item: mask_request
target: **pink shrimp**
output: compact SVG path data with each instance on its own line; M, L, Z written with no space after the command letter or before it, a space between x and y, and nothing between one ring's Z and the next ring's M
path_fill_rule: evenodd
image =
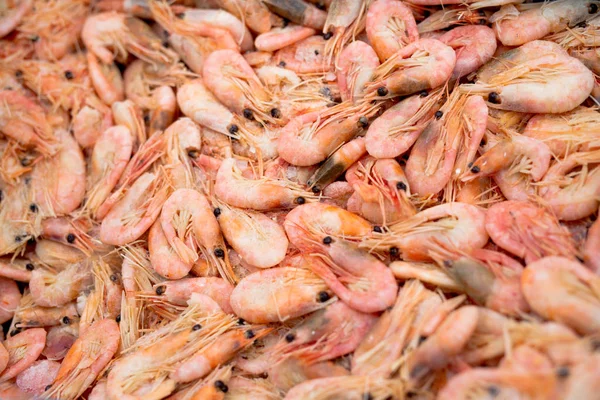
M18 306L21 299L21 295L17 286L16 282L11 279L0 277L0 291L1 295L0 302L0 324L10 320L14 315L14 313Z
M366 19L366 31L369 41L377 54L381 62L384 62L405 46L419 39L419 34L415 20L411 9L401 2L389 0L378 0L371 3L369 7Z
M380 65L377 55L371 46L361 41L354 41L344 48L339 55L336 71L338 83L341 95L343 101L350 100L355 102L362 97L365 84L370 81L375 69Z
M44 348L46 337L46 331L42 328L34 328L22 332L10 337L4 342L4 346L9 354L9 363L0 376L0 381L4 382L13 378L33 364L39 356Z
M448 6L434 12L423 20L419 22L417 26L419 34L424 35L430 34L435 32L439 32L449 27L457 25L483 25L487 24L489 18L492 14L492 12L480 9L475 9L467 5L457 5L455 6Z
M600 248L600 222L596 221L589 229L587 233L587 238L584 247L584 259L587 266L593 271L597 273L600 271L600 256L598 252L598 248Z
M272 15L264 3L258 0L247 0L242 3L240 0L217 0L217 4L237 17L240 21L244 21L249 28L255 32L262 33L269 31L272 25Z
M451 78L452 80L456 80L475 71L488 62L495 53L497 47L496 38L493 30L485 26L464 26L457 27L447 32L440 37L439 40L454 49L456 53L456 63Z
M72 125L73 135L79 145L83 148L92 148L96 142L104 131L113 125L113 117L111 109L105 105L96 97L89 96L85 101L85 105L81 108L73 118Z
M24 282L28 282L31 278L31 272L35 267L35 263L27 259L21 259L19 258L13 259L6 257L2 257L0 260L0 277L11 279L17 281Z
M290 24L281 28L273 28L268 32L263 33L257 36L254 43L256 48L261 51L268 52L273 52L284 48L316 34L315 30L308 27Z
M186 276L194 266L186 264L175 252L167 240L162 229L161 223L158 219L150 229L148 235L148 247L149 255L152 267L159 275L169 279L180 279Z
M300 74L317 73L323 73L329 71L332 66L326 59L325 52L326 40L320 35L314 35L279 50L275 53L274 62L279 65L290 69L295 72Z
M172 281L167 281L156 285L155 291L158 296L163 296L169 302L179 305L186 305L195 294L200 294L208 296L215 301L223 312L232 313L232 308L230 305L230 297L234 287L224 279L213 277L200 277L198 278L189 278Z
M30 366L19 374L16 379L16 383L19 388L24 391L36 395L41 395L45 390L45 388L53 382L57 374L60 367L60 363L49 360L41 360L35 362Z
M33 0L15 1L8 0L3 6L2 14L0 17L0 39L8 34L20 24L25 15L29 13L33 6Z
M332 377L308 380L293 387L286 395L285 400L322 399L347 398L350 399L371 398L375 399L396 398L403 398L406 388L401 380L395 379L391 379L375 378L367 376L356 376L350 375L348 376Z
M100 62L94 53L88 52L86 55L91 82L97 94L104 103L108 105L112 105L115 102L124 100L125 96L123 79L119 70L114 64L105 64Z
M42 353L48 360L62 360L79 336L79 324L71 323L68 325L62 325L50 327L48 330L45 347ZM74 316L70 318L67 316L70 322Z
M560 225L554 216L544 209L527 202L513 201L505 201L494 205L488 209L485 223L485 227L491 238L498 246L525 260L528 264L543 257L555 255L573 258L578 254L569 231L565 227Z

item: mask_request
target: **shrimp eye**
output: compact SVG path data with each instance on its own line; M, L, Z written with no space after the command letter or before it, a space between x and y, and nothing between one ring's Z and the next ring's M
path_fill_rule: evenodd
M279 118L281 117L281 113L279 109L278 108L274 108L270 110L270 113L273 118Z
M326 8L324 3L323 2L319 2L315 5L318 9L322 10L326 10L324 9Z
M594 3L591 3L588 8L588 10L590 14L594 14L598 12L598 5Z
M306 203L306 199L304 197L300 196L296 198L295 201L297 204L301 205Z
M32 245L36 243L35 238L31 237L30 237L27 242L28 244Z
M387 88L385 87L381 87L377 89L377 94L380 96L386 96L389 92Z
M44 389L44 391L48 391L52 386L52 384L47 385Z
M224 393L227 393L228 391L228 387L224 382L220 380L216 380L214 384L215 388L219 390Z
M239 318L237 323L239 324L237 325L243 325L245 324L245 320L243 318Z
M199 324L195 324L192 328L193 331L197 331L201 329L203 327Z
M237 125L233 124L231 125L230 125L228 129L229 133L234 134L238 132L239 128Z
M424 90L420 92L419 95L421 97L426 97L428 96L428 92L425 90Z
M291 343L295 338L295 334L291 332L287 334L286 334L285 338L286 342Z
M595 339L597 340L591 340L591 347L593 351L600 351L600 340Z
M38 35L34 35L31 39L31 41L35 43L36 42L40 39Z
M584 21L580 23L575 27L582 28L586 28L588 25L586 21ZM17 72L19 72L18 70Z
M38 208L36 204L35 203L31 203L33 204L30 204L29 208L31 212L36 213L38 210Z
M399 252L399 249L396 247L391 247L389 250L391 256L394 257L398 256Z
M23 72L21 70L17 70L15 73L15 77L17 78L21 78L23 76Z
M73 71L68 70L66 71L65 71L64 75L67 80L70 80L74 78L74 76L72 72Z
M31 263L27 263L26 266L25 266L28 271L33 271L35 268L33 264Z
M317 194L322 190L317 186L313 186L311 189L313 193Z
M213 210L213 213L215 217L219 217L221 214L221 209L218 207Z
M330 295L326 292L324 291L322 291L318 293L317 297L317 301L321 303L323 303L329 300L330 299Z
M374 226L373 229L373 231L378 233L382 233L382 230L380 226Z
M147 114L146 113L143 117L143 119L145 123L145 124L149 124L150 120L150 116Z
M26 166L30 165L31 164L31 160L27 157L25 157L20 160L20 164L25 167Z
M155 291L157 295L161 295L165 293L166 289L166 287L164 286L158 286L155 290Z
M74 244L75 239L75 235L71 233L69 233L66 237L67 242L72 244L73 242Z
M419 336L418 343L418 345L420 345L428 338L425 336Z
M288 19L284 18L283 17L282 26L283 28L287 27L289 25L290 21Z
M403 182L397 182L396 187L399 190L406 191L407 189L407 185Z
M568 367L564 366L557 368L557 376L560 378L566 378L570 375L570 371Z
M375 398L368 392L367 392L362 395L362 400L372 400Z
M491 92L488 96L488 101L493 104L499 104L500 102L500 97L498 93L496 92Z
M494 386L490 386L487 388L487 392L491 395L489 396L495 397L499 395L500 393L500 391L498 387Z
M219 248L216 248L214 251L214 255L219 258L224 258L225 254L223 249Z
M70 324L71 321L69 317L68 316L64 316L62 319L62 323L66 325Z
M443 112L440 110L439 110L435 113L435 117L438 121L443 115Z
M110 277L110 280L113 282L117 282L118 280L118 278L116 274L112 274Z
M475 174L480 172L480 167L476 166L472 166L474 167L471 167L470 171L473 173L475 173Z
M250 120L253 119L253 113L251 109L247 108L246 107L243 111L243 115L245 118Z
M287 65L285 61L280 61L278 65L281 67L285 67Z
M19 243L20 242L21 242L23 238L19 235L15 236L15 242Z
M189 157L194 159L198 157L199 156L199 152L196 150L191 150L187 152Z
M185 13L178 13L177 12L176 17L180 19L184 19L185 15Z
M251 339L255 337L255 333L251 330L247 330L244 334L244 337L247 339Z
M323 238L323 243L327 245L331 244L333 241L333 239L329 236L327 236Z
M120 323L121 321L121 315L117 315L115 319L117 323Z
M314 50L314 54L317 55L321 54L320 53L319 50Z
M17 328L15 329L9 333L11 337L16 335L20 333L21 332L21 328Z
M329 32L328 32L324 34L323 37L325 40L329 40L333 35L333 33Z
M365 116L361 116L358 121L359 126L363 128L367 127L368 125L368 120Z

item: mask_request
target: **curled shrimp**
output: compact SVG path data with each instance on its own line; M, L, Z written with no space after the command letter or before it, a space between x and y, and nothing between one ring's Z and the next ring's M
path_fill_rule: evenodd
M21 295L17 286L16 282L14 280L2 277L0 280L0 293L2 293L0 300L0 324L10 320L14 315L15 311L19 304L21 299Z
M44 391L44 396L74 400L84 393L87 389L96 379L118 350L120 336L118 324L113 319L102 319L91 325L89 330L78 338L69 350L62 363L52 386Z
M32 296L38 306L53 307L65 305L76 298L81 290L92 284L92 277L90 274L90 264L86 261L82 261L71 265L58 273L54 273L40 269L34 270L30 282L30 288Z
M577 253L574 242L567 228L559 224L557 219L550 213L544 209L527 202L513 201L506 201L495 204L488 209L485 223L485 227L491 238L497 245L529 263L544 257L553 255L574 258Z
M60 367L60 363L49 360L41 360L35 362L17 376L16 381L17 386L23 391L37 395L41 395L44 391L45 387L52 384Z
M0 16L0 38L4 37L17 27L21 22L25 16L33 8L33 0L27 0L18 2L9 0L2 6L3 10Z
M148 249L151 265L155 272L161 276L170 279L180 279L186 276L194 267L194 265L188 265L177 255L173 248L169 243L163 231L160 221L156 220L150 229L148 235Z
M281 322L308 314L327 306L329 302L323 302L319 300L322 292L328 294L328 288L324 281L308 269L291 267L279 267L253 273L241 280L234 290L231 297L231 305L236 315L250 322L255 323Z
M564 257L552 256L539 259L529 264L523 273L521 282L524 295L533 310L544 317L563 323L583 334L591 334L598 331L600 322L598 318L600 305L600 278L576 261L571 260Z
M15 377L31 365L40 355L44 347L46 339L46 331L42 328L33 328L22 332L8 338L3 344L9 355L9 360L7 366L0 375L0 382L5 382Z
M119 70L115 64L105 64L99 61L96 55L89 51L86 55L89 73L92 84L96 92L100 98L105 104L110 105L116 102L124 100L125 92L123 79Z
M454 49L456 53L456 63L451 78L452 80L456 80L475 71L492 59L496 51L497 47L496 38L493 30L485 26L461 26L453 29L440 36L439 40Z
M96 142L104 131L113 125L113 117L111 109L105 105L96 97L88 97L85 101L85 105L82 106L73 118L72 123L73 135L79 145L83 148L92 148Z
M399 96L405 96L425 90L433 89L443 84L450 78L456 62L456 55L452 48L435 39L421 39L405 46L375 69L373 81L366 85L366 98L371 99L389 98Z
M355 102L362 97L365 84L370 81L375 68L379 66L379 61L377 55L372 47L361 41L354 41L345 47L339 55L336 71L338 83L343 101L350 100Z
M386 0L378 0L371 3L368 9L366 20L366 32L370 43L382 62L387 60L403 47L419 39L419 32L411 9L401 2Z
M338 297L351 307L364 313L380 311L392 305L397 295L397 284L391 271L378 259L344 240L344 236L362 234L370 231L370 225L359 217L345 210L332 206L319 203L301 205L286 215L284 226L291 243L301 250L319 254L321 255L310 264L311 270L321 277Z

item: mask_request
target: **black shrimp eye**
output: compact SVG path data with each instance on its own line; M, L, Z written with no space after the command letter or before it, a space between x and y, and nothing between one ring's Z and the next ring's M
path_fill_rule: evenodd
M426 97L428 96L428 92L426 90L422 90L424 91L421 91L419 95L421 96L419 97Z
M31 203L33 204L30 204L29 208L31 212L36 213L37 213L38 209L37 205L35 203Z
M17 70L15 73L15 77L17 78L21 78L23 76L23 72L21 70Z
M251 330L247 330L244 334L244 337L247 339L251 339L255 337L255 333Z
M28 271L33 271L35 268L33 264L31 263L27 263L26 266L25 266Z
M192 328L193 331L197 331L201 329L203 327L199 324L195 324Z
M70 324L71 321L69 317L68 316L64 316L62 319L63 324L67 325Z
M48 391L52 386L52 384L47 385L44 389L44 391Z
M295 338L295 334L291 332L287 334L286 334L285 338L286 342L291 343Z
M285 67L287 65L285 61L280 61L278 65L278 66L283 67Z
M301 205L306 203L306 199L304 197L300 196L296 198L295 201L297 204Z
M246 321L242 318L238 318L238 325L244 325Z
M588 8L588 10L590 14L594 14L598 12L598 5L595 3L591 3Z
M218 207L213 210L213 213L215 217L219 217L221 214L221 209Z
M161 295L165 293L166 289L166 287L164 286L158 286L155 290L155 291L157 295Z
M273 118L280 118L281 116L281 112L278 108L274 108L270 110L270 113Z
M32 37L31 40L31 41L35 43L36 42L40 39L38 35L36 35Z
M75 239L75 235L71 233L69 233L66 237L67 242L72 244L73 242L74 244Z
M500 102L500 95L496 92L490 92L488 96L488 101L493 104L499 104Z
M214 251L214 255L219 258L224 258L225 254L224 250L220 248L216 248Z
M323 37L325 40L329 40L333 35L333 33L329 32L328 32L324 34Z
M321 189L317 186L313 186L311 189L313 193L317 194L320 193Z
M442 119L443 114L444 113L440 110L439 110L435 113L435 117L438 121L441 117Z
M371 395L372 394L367 392L362 395L362 400L372 400L375 398Z
M149 124L150 120L150 116L147 114L146 113L143 117L143 119L145 123L145 124Z
M229 133L234 134L238 132L239 131L239 127L235 124L231 124L228 129Z
M249 120L253 118L253 113L251 109L245 108L243 111L243 115L246 119L250 119Z
M500 391L498 387L494 386L490 386L487 388L487 392L491 395L489 396L495 397L499 395L500 393Z
M110 277L110 280L113 282L117 282L118 280L118 278L116 274L112 274Z
M373 231L378 233L382 233L382 230L380 226L374 226L373 229Z
M399 249L396 247L391 247L389 250L391 256L394 257L398 256L399 252Z
M326 6L325 8L325 3L323 2L319 2L315 5L316 7L317 8L321 10L325 10Z
M199 156L199 152L196 150L189 150L191 151L187 151L189 152L187 153L189 157L194 159L198 157Z
M407 190L407 185L403 182L397 182L396 187L398 190L405 191Z
M472 173L476 173L475 174L480 172L480 167L478 166L472 166L470 170Z
M324 291L322 291L318 293L317 298L318 302L322 303L327 301L330 299L330 295L326 292Z
M320 53L319 50L314 50L314 54L317 55L321 54Z
M120 323L121 321L121 315L117 315L115 319L117 323Z
M18 236L15 236L15 242L20 243L23 239L20 235L16 235Z
M323 243L327 245L331 244L333 241L333 239L329 236L327 236L323 238Z
M389 92L387 88L385 87L379 87L377 90L378 97L379 96L386 96Z
M11 337L16 335L20 333L21 332L21 328L17 328L15 329L9 333Z
M367 127L368 125L368 120L365 116L361 116L358 121L359 126L363 128Z
M177 12L176 17L180 19L184 19L185 15L185 13L178 13Z
M228 391L228 387L224 382L220 380L216 380L214 384L215 388L224 393L227 393Z
M560 378L566 378L570 375L570 371L568 367L564 366L557 368L557 376Z
M70 80L74 78L74 75L72 71L68 70L66 71L65 71L64 75L67 80Z

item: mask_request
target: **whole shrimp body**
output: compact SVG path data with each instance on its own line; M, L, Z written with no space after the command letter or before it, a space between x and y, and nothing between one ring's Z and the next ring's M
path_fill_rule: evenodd
M583 400L599 398L600 375L600 0L0 0L0 324L0 400L295 400L463 400L472 399Z

